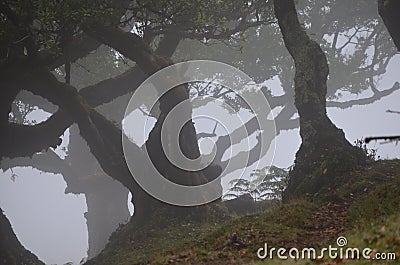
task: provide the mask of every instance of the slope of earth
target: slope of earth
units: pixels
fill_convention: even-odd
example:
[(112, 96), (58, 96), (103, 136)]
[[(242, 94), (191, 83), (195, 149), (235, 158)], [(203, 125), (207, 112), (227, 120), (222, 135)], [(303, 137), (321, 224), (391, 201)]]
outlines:
[[(131, 264), (268, 264), (336, 264), (344, 262), (348, 264), (398, 264), (400, 257), (400, 160), (384, 160), (371, 163), (366, 167), (336, 177), (333, 185), (323, 188), (318, 194), (306, 196), (308, 199), (300, 199), (277, 205), (268, 211), (239, 217), (227, 222), (207, 224), (184, 223), (166, 224), (162, 227), (152, 226), (144, 227), (133, 236), (133, 224), (128, 224), (113, 234), (105, 250), (88, 264), (116, 264), (120, 265)], [(257, 250), (266, 244), (270, 247), (291, 249), (295, 247), (299, 249), (313, 247), (318, 251), (329, 245), (337, 247), (336, 240), (340, 235), (348, 239), (348, 247), (371, 248), (371, 257), (375, 257), (378, 252), (394, 253), (396, 260), (392, 261), (331, 259), (327, 257), (301, 260), (280, 260), (276, 258), (261, 260), (257, 257)]]

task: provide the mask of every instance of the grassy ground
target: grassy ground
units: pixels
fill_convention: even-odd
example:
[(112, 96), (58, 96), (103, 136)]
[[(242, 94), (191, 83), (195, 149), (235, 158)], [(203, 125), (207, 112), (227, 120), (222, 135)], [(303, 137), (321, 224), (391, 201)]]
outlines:
[(130, 264), (310, 264), (337, 264), (345, 261), (340, 259), (292, 260), (267, 259), (262, 261), (256, 255), (258, 249), (268, 243), (269, 247), (302, 248), (313, 247), (319, 250), (330, 245), (336, 248), (336, 237), (345, 236), (348, 241), (348, 247), (371, 248), (373, 256), (379, 252), (391, 252), (397, 255), (397, 261), (362, 261), (346, 260), (346, 264), (399, 264), (400, 258), (400, 160), (390, 161), (378, 161), (365, 168), (350, 172), (338, 177), (333, 186), (325, 188), (318, 194), (310, 197), (306, 200), (294, 200), (288, 203), (277, 205), (267, 212), (239, 217), (227, 222), (198, 225), (193, 223), (177, 224), (168, 224), (164, 227), (155, 229), (149, 225), (136, 232), (134, 238), (132, 224), (126, 225), (113, 235), (105, 251), (89, 264), (125, 265)]

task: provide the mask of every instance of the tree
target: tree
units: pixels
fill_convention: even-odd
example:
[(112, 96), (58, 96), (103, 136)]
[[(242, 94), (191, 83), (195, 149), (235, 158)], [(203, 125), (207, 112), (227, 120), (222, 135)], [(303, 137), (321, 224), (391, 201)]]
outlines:
[(255, 170), (251, 175), (251, 180), (245, 179), (234, 179), (229, 182), (230, 188), (228, 193), (223, 196), (227, 199), (231, 198), (236, 199), (244, 195), (250, 195), (254, 201), (263, 200), (282, 199), (283, 190), (284, 191), (288, 184), (288, 173), (285, 169), (279, 168), (275, 166), (271, 166), (260, 169)]
[(397, 14), (400, 9), (400, 4), (398, 1), (388, 0), (378, 0), (378, 7), (379, 13), (383, 20), (398, 50), (400, 51), (400, 31), (398, 27), (400, 20)]
[[(97, 160), (105, 173), (120, 182), (133, 193), (135, 208), (135, 221), (139, 224), (150, 218), (156, 207), (167, 207), (145, 193), (134, 181), (124, 162), (120, 140), (122, 135), (121, 130), (97, 111), (94, 107), (133, 90), (145, 77), (172, 63), (169, 57), (184, 34), (196, 38), (223, 38), (253, 25), (263, 23), (263, 21), (251, 22), (244, 17), (259, 8), (258, 4), (238, 3), (234, 1), (228, 5), (218, 2), (200, 1), (196, 3), (181, 1), (187, 8), (183, 9), (169, 2), (147, 1), (130, 6), (128, 1), (90, 1), (79, 4), (73, 1), (54, 2), (50, 1), (37, 1), (25, 2), (2, 1), (0, 5), (1, 15), (1, 69), (3, 73), (1, 83), (6, 88), (1, 100), (1, 111), (0, 133), (1, 157), (13, 157), (31, 156), (39, 163), (38, 167), (51, 172), (55, 171), (54, 164), (70, 177), (75, 175), (66, 162), (59, 159), (52, 152), (40, 153), (52, 147), (57, 147), (61, 142), (59, 138), (73, 123), (77, 123), (80, 134), (89, 146), (91, 152)], [(78, 90), (71, 83), (71, 64), (99, 47), (103, 43), (120, 52), (124, 57), (134, 61), (136, 65), (121, 75)], [(160, 100), (161, 113), (146, 145), (151, 157), (165, 177), (188, 184), (199, 184), (207, 181), (204, 172), (192, 172), (176, 171), (163, 156), (163, 151), (159, 142), (161, 124), (169, 110), (189, 96), (186, 85), (180, 85)], [(9, 121), (12, 103), (23, 88), (46, 99), (60, 108), (55, 108), (39, 100), (37, 104), (53, 113), (49, 119), (39, 124), (16, 124)], [(181, 146), (186, 156), (194, 158), (199, 155), (195, 130), (191, 120), (183, 128)], [(147, 166), (140, 147), (132, 146), (138, 157), (135, 174), (145, 174)], [(228, 22), (233, 19), (245, 18), (236, 27), (227, 28), (219, 22), (222, 18)], [(63, 83), (49, 71), (54, 69), (66, 75)], [(25, 164), (29, 159), (21, 159), (2, 168)], [(191, 117), (191, 106), (187, 105), (183, 115)], [(50, 155), (55, 163), (51, 165), (42, 164)], [(169, 214), (174, 215), (182, 209), (173, 209)], [(220, 17), (214, 14), (217, 9), (224, 16)], [(201, 17), (193, 16), (198, 10)], [(159, 46), (155, 52), (151, 46)], [(110, 90), (114, 86), (118, 86), (116, 90)], [(74, 180), (68, 179), (71, 186)], [(25, 135), (32, 135), (28, 140)], [(165, 10), (161, 14), (158, 9)], [(175, 16), (172, 20), (170, 12)]]
[[(327, 83), (327, 107), (345, 109), (358, 105), (366, 105), (371, 104), (387, 96), (400, 89), (398, 82), (394, 83), (392, 87), (382, 90), (377, 89), (378, 80), (384, 75), (388, 64), (396, 53), (392, 43), (377, 12), (376, 1), (362, 1), (355, 4), (344, 1), (309, 1), (299, 1), (296, 7), (301, 15), (300, 20), (306, 27), (312, 39), (317, 41), (326, 54), (330, 65), (330, 74)], [(238, 37), (222, 42), (215, 40), (208, 40), (204, 42), (198, 42), (194, 40), (183, 40), (178, 47), (174, 58), (190, 58), (213, 59), (231, 64), (243, 70), (254, 78), (268, 99), (271, 107), (277, 114), (275, 118), (277, 136), (283, 131), (298, 128), (299, 120), (294, 102), (294, 89), (293, 84), (294, 66), (286, 48), (282, 42), (279, 28), (274, 24), (251, 28)], [(220, 97), (239, 109), (247, 108), (235, 102), (241, 102), (231, 94), (227, 94), (225, 90), (212, 86), (208, 89), (201, 88), (201, 95), (209, 95)], [(217, 140), (218, 151), (217, 162), (222, 165), (227, 162), (220, 159), (230, 145), (228, 137), (220, 136)], [(265, 82), (276, 78), (281, 84), (283, 94), (275, 95)], [(358, 95), (368, 90), (372, 95), (367, 97), (346, 101), (344, 95), (351, 94)], [(249, 133), (253, 133), (258, 129), (253, 119), (244, 124)], [(257, 162), (250, 158), (248, 166)]]
[(259, 192), (257, 188), (256, 184), (249, 180), (245, 179), (234, 179), (229, 182), (230, 186), (231, 185), (230, 191), (231, 192), (224, 195), (225, 198), (232, 198), (236, 199), (244, 195), (250, 195), (253, 199), (254, 201), (258, 198)]
[(294, 2), (290, 0), (274, 1), (274, 9), (285, 45), (294, 61), (296, 70), (294, 79), (295, 85), (295, 104), (300, 117), (300, 132), (302, 143), (296, 155), (295, 166), (291, 172), (289, 184), (286, 193), (287, 197), (304, 195), (306, 193), (316, 193), (321, 186), (332, 181), (329, 177), (333, 177), (339, 166), (341, 170), (347, 170), (364, 163), (366, 158), (362, 151), (353, 146), (345, 139), (343, 131), (336, 127), (327, 116), (326, 111), (327, 78), (329, 71), (327, 60), (325, 54), (317, 43), (309, 38), (305, 30), (300, 24)]
[(257, 179), (259, 194), (260, 192), (259, 198), (266, 200), (267, 199), (277, 199), (281, 200), (283, 197), (283, 193), (286, 188), (288, 184), (289, 179), (289, 175), (287, 170), (273, 166), (259, 170), (256, 170), (253, 174)]
[[(152, 213), (165, 206), (146, 194), (133, 180), (125, 164), (120, 141), (122, 133), (120, 128), (127, 99), (146, 77), (159, 69), (183, 58), (194, 58), (203, 57), (227, 62), (251, 73), (253, 78), (260, 83), (273, 77), (279, 76), (284, 94), (276, 97), (266, 85), (260, 88), (269, 99), (272, 108), (283, 108), (275, 118), (278, 125), (277, 135), (284, 130), (297, 128), (299, 124), (293, 99), (294, 91), (291, 77), (293, 66), (280, 39), (280, 29), (275, 26), (265, 27), (274, 21), (271, 1), (161, 1), (147, 0), (138, 2), (122, 1), (87, 1), (83, 2), (34, 0), (36, 1), (0, 1), (0, 69), (2, 73), (0, 81), (4, 90), (0, 99), (0, 157), (18, 158), (1, 163), (3, 169), (26, 165), (32, 165), (45, 171), (62, 173), (71, 191), (86, 187), (78, 192), (101, 194), (100, 187), (107, 187), (108, 180), (101, 181), (97, 170), (121, 183), (132, 193), (135, 206), (134, 223), (141, 223), (152, 217)], [(384, 73), (387, 65), (394, 54), (388, 47), (384, 32), (371, 10), (375, 6), (367, 4), (357, 4), (356, 8), (346, 8), (347, 1), (330, 1), (326, 3), (310, 0), (298, 7), (302, 10), (304, 22), (327, 52), (333, 71), (326, 87), (321, 77), (321, 87), (327, 89), (318, 94), (321, 114), (326, 96), (329, 100), (328, 106), (345, 108), (358, 104), (369, 104), (399, 89), (398, 85), (379, 92), (375, 87), (374, 79)], [(207, 172), (193, 173), (178, 171), (167, 162), (160, 146), (160, 129), (166, 114), (177, 104), (190, 97), (186, 85), (181, 85), (161, 100), (161, 113), (145, 145), (150, 151), (151, 158), (167, 178), (191, 184), (203, 183), (209, 177)], [(64, 160), (48, 150), (61, 144), (60, 137), (74, 122), (79, 128), (71, 136), (71, 142), (79, 146), (78, 138), (83, 137), (95, 159), (88, 159), (89, 153), (81, 157), (71, 147), (71, 156)], [(28, 103), (53, 114), (48, 120), (39, 124), (18, 124), (10, 121), (10, 113), (22, 120), (15, 105), (16, 100), (22, 100), (29, 112)], [(216, 86), (198, 86), (197, 92), (213, 94), (230, 103), (236, 111), (247, 108), (237, 97)], [(190, 122), (185, 127), (181, 140), (184, 153), (190, 157), (199, 156), (196, 133)], [(341, 90), (356, 93), (370, 88), (374, 95), (364, 99), (347, 102), (338, 102)], [(232, 146), (226, 134), (217, 138), (218, 154), (215, 163), (224, 167), (223, 153)], [(85, 182), (75, 176), (74, 169), (80, 161), (89, 161), (93, 168), (87, 171), (91, 181)], [(142, 147), (132, 145), (137, 155), (135, 174), (145, 174), (147, 165), (144, 161)], [(320, 114), (326, 125), (336, 137), (332, 136), (349, 149), (341, 134)], [(90, 61), (107, 57), (104, 68), (88, 69)], [(258, 131), (253, 118), (243, 125), (254, 135)], [(374, 49), (373, 61), (367, 62), (366, 50), (373, 45)], [(344, 50), (357, 41), (354, 54), (345, 54)], [(127, 196), (127, 190), (120, 189), (122, 199), (115, 200), (116, 205)], [(189, 104), (183, 114), (190, 118), (192, 109)], [(248, 166), (257, 162), (258, 156), (251, 156)], [(346, 41), (339, 47), (337, 40), (345, 35)], [(256, 154), (261, 142), (257, 142), (256, 146), (249, 151)], [(96, 78), (87, 78), (89, 71), (97, 73)], [(41, 97), (21, 93), (25, 89)], [(303, 115), (307, 107), (297, 103)], [(91, 54), (96, 51), (104, 51), (96, 57)], [(343, 18), (342, 12), (347, 12), (349, 19)], [(299, 168), (302, 158), (300, 151), (298, 161)], [(361, 32), (368, 32), (366, 36), (356, 35)], [(113, 64), (124, 65), (114, 69)], [(327, 36), (333, 36), (330, 43)], [(195, 86), (189, 86), (193, 93)]]

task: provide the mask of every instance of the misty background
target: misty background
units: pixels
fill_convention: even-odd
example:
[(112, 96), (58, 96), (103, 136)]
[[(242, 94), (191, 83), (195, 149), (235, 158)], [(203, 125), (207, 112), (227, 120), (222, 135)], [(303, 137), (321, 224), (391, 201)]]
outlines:
[[(86, 256), (88, 245), (86, 222), (83, 215), (87, 209), (84, 195), (64, 194), (66, 184), (61, 175), (49, 174), (27, 167), (17, 167), (0, 173), (0, 205), (9, 219), (18, 238), (25, 247), (33, 252), (42, 260), (48, 264), (62, 264), (72, 261), (76, 263)], [(370, 105), (362, 106), (356, 106), (343, 110), (335, 108), (328, 108), (328, 115), (336, 125), (344, 130), (347, 138), (350, 142), (369, 136), (386, 135), (396, 135), (400, 133), (400, 117), (395, 114), (387, 113), (386, 110), (399, 110), (400, 90)], [(301, 140), (297, 128), (283, 132), (276, 139), (276, 149), (273, 164), (279, 167), (286, 168), (293, 164), (295, 155)], [(379, 156), (383, 159), (400, 158), (400, 147), (394, 143), (386, 143), (372, 141), (367, 147), (377, 149)], [(379, 89), (385, 89), (392, 86), (393, 82), (398, 80), (400, 61), (400, 56), (396, 56), (389, 65), (386, 76), (380, 81)], [(344, 95), (343, 100), (366, 97), (369, 93), (363, 93), (358, 96)], [(33, 113), (31, 117), (39, 121), (40, 115)], [(224, 184), (224, 189), (229, 188)], [(279, 86), (275, 90), (279, 92)]]
[[(86, 198), (81, 194), (64, 193), (67, 187), (62, 175), (46, 173), (31, 167), (15, 167), (5, 171), (0, 171), (0, 206), (11, 223), (15, 233), (22, 244), (40, 259), (48, 264), (62, 264), (69, 262), (79, 263), (81, 259), (87, 256), (88, 244), (88, 232), (84, 215), (87, 211)], [(327, 111), (330, 118), (335, 125), (344, 130), (347, 139), (351, 142), (370, 136), (400, 135), (400, 115), (386, 112), (389, 110), (400, 111), (400, 91), (398, 90), (393, 93), (371, 104), (344, 109), (329, 107)], [(299, 128), (282, 131), (275, 139), (276, 145), (276, 150), (269, 150), (270, 155), (274, 154), (273, 165), (282, 168), (288, 168), (293, 164), (296, 152), (300, 145)], [(399, 81), (400, 65), (400, 55), (396, 54), (390, 61), (386, 69), (386, 73), (376, 80), (376, 86), (378, 90), (384, 90), (393, 86), (394, 82)], [(400, 158), (400, 147), (395, 143), (382, 144), (382, 141), (378, 142), (372, 141), (367, 148), (377, 149), (377, 154), (383, 159)], [(359, 93), (343, 92), (338, 100), (345, 101), (369, 97), (373, 93), (367, 89)], [(277, 77), (265, 81), (274, 96), (278, 96), (284, 93), (281, 86), (281, 82)], [(39, 122), (47, 118), (49, 113), (39, 110), (35, 110), (26, 117), (31, 121)], [(68, 147), (69, 129), (63, 136), (63, 144), (54, 151), (61, 157), (65, 156)], [(81, 88), (88, 84), (81, 80), (75, 80), (76, 86)], [(131, 215), (134, 210), (128, 196), (127, 203)], [(82, 141), (82, 152), (88, 153), (88, 146)], [(247, 178), (255, 167), (251, 166), (246, 170)], [(248, 54), (259, 53), (248, 47)], [(96, 61), (88, 61), (95, 66), (100, 63)], [(225, 191), (229, 188), (226, 181), (223, 186)], [(201, 124), (196, 130), (202, 131)], [(252, 72), (243, 71), (252, 76)], [(141, 143), (145, 139), (136, 139)], [(94, 83), (99, 80), (92, 80), (89, 82)], [(59, 73), (61, 77), (63, 73), (61, 69)], [(220, 59), (211, 57), (207, 59)], [(7, 159), (1, 162), (6, 163)], [(189, 41), (187, 45), (192, 45)], [(209, 128), (204, 129), (209, 132)]]

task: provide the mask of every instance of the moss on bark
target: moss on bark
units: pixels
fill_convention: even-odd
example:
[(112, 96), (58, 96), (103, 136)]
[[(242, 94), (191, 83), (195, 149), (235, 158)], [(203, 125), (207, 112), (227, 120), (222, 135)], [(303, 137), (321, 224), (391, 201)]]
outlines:
[(365, 154), (359, 149), (352, 146), (346, 139), (342, 130), (338, 129), (329, 119), (326, 112), (327, 77), (329, 73), (328, 63), (325, 54), (317, 43), (309, 38), (305, 30), (300, 24), (293, 0), (274, 1), (274, 7), (285, 45), (294, 60), (296, 70), (294, 79), (295, 87), (295, 102), (300, 118), (300, 133), (302, 140), (302, 144), (296, 155), (295, 165), (290, 174), (290, 182), (285, 194), (285, 199), (318, 192), (321, 186), (334, 181), (334, 172), (340, 170), (347, 170), (363, 163), (366, 159)]

